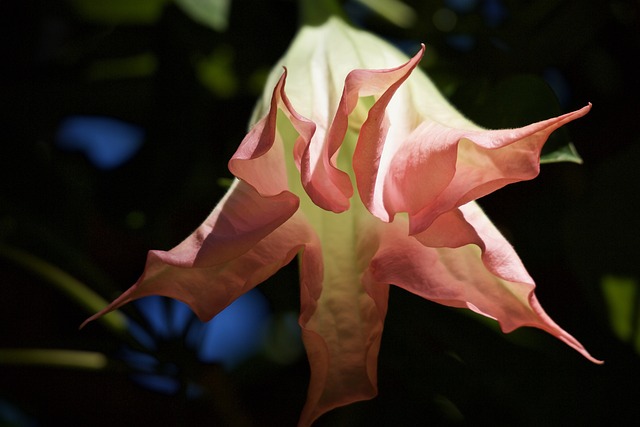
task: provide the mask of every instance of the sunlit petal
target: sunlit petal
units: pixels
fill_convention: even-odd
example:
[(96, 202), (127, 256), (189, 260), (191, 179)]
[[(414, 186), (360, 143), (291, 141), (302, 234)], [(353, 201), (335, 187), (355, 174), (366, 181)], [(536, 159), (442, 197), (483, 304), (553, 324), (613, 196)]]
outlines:
[(183, 301), (203, 320), (209, 319), (299, 255), (300, 267), (300, 326), (311, 369), (308, 396), (298, 425), (307, 426), (333, 408), (377, 395), (377, 361), (388, 300), (389, 285), (397, 285), (421, 297), (449, 306), (467, 308), (498, 321), (505, 333), (522, 326), (533, 326), (549, 332), (597, 364), (580, 343), (551, 320), (534, 296), (535, 285), (516, 253), (474, 201), (510, 183), (530, 179), (538, 175), (540, 151), (552, 131), (586, 114), (590, 107), (517, 129), (487, 130), (475, 125), (453, 108), (417, 66), (424, 52), (424, 46), (411, 58), (371, 34), (351, 28), (335, 17), (322, 25), (302, 28), (290, 47), (269, 76), (267, 86), (256, 107), (250, 130), (228, 164), (237, 179), (210, 215), (191, 236), (170, 251), (150, 251), (143, 275), (131, 288), (90, 320), (146, 295), (164, 295)]

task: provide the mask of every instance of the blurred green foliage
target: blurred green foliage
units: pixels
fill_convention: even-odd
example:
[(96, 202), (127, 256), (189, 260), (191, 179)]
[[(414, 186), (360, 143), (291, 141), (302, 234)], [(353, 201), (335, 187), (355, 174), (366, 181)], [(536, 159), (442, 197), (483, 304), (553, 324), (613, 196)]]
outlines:
[[(595, 367), (540, 331), (522, 330), (506, 336), (471, 317), (393, 289), (380, 358), (380, 397), (328, 413), (317, 425), (605, 425), (620, 420), (624, 426), (639, 422), (640, 367), (637, 350), (637, 321), (640, 268), (638, 212), (640, 172), (637, 133), (639, 84), (633, 59), (640, 53), (640, 7), (635, 0), (472, 1), (406, 0), (406, 8), (384, 10), (392, 1), (344, 1), (343, 5), (356, 24), (386, 38), (412, 54), (423, 41), (428, 51), (421, 65), (458, 109), (485, 127), (512, 127), (594, 103), (591, 113), (553, 136), (549, 151), (575, 146), (584, 164), (545, 164), (538, 179), (506, 188), (481, 200), (482, 206), (512, 242), (538, 284), (537, 294), (549, 314), (607, 364)], [(299, 25), (297, 3), (292, 0), (181, 1), (157, 0), (29, 0), (0, 2), (0, 38), (3, 141), (0, 150), (0, 242), (47, 263), (109, 300), (136, 280), (149, 248), (169, 249), (195, 228), (225, 192), (226, 163), (243, 135), (266, 73), (284, 51)], [(294, 425), (304, 400), (308, 369), (304, 356), (278, 365), (262, 355), (228, 375), (214, 366), (199, 366), (198, 379), (213, 391), (201, 401), (162, 395), (136, 387), (119, 364), (88, 371), (7, 364), (0, 366), (0, 398), (43, 424), (92, 425)], [(3, 349), (61, 349), (116, 358), (120, 344), (108, 327), (94, 325), (78, 333), (77, 326), (90, 314), (33, 271), (8, 256), (0, 256), (0, 335)], [(81, 153), (62, 151), (55, 144), (60, 121), (75, 115), (107, 115), (144, 128), (146, 136), (142, 148), (129, 162), (113, 170), (98, 170)], [(260, 287), (278, 314), (297, 311), (297, 274), (293, 264)], [(133, 306), (123, 312), (136, 317)]]
[(638, 284), (636, 280), (629, 278), (608, 275), (602, 278), (602, 286), (603, 292), (607, 305), (610, 317), (610, 322), (614, 332), (619, 339), (632, 345), (636, 351), (640, 353), (640, 335), (639, 331), (640, 321), (640, 313), (638, 309), (640, 306), (640, 296), (638, 292)]

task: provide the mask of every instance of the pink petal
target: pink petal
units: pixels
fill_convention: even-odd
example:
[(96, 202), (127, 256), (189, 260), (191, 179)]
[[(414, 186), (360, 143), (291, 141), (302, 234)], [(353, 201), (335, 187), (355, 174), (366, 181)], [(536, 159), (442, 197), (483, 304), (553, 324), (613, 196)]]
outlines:
[(395, 68), (383, 70), (354, 70), (347, 75), (342, 95), (335, 115), (324, 139), (320, 133), (297, 150), (297, 161), (300, 165), (300, 169), (303, 186), (314, 203), (324, 209), (336, 212), (343, 212), (349, 208), (349, 200), (353, 193), (353, 188), (348, 174), (338, 169), (337, 164), (338, 153), (347, 132), (349, 116), (357, 105), (359, 97), (374, 96), (382, 96), (381, 102), (388, 102), (395, 91), (417, 65), (424, 52), (424, 45), (420, 52), (404, 65)]
[(361, 127), (355, 151), (353, 157), (353, 167), (360, 197), (363, 202), (372, 214), (387, 222), (393, 219), (386, 212), (378, 194), (381, 178), (385, 177), (378, 172), (381, 167), (381, 161), (390, 124), (386, 110), (394, 95), (402, 83), (406, 80), (417, 65), (424, 53), (425, 48), (422, 44), (422, 49), (412, 58), (408, 62), (396, 69), (398, 72), (380, 76), (388, 79), (386, 87), (379, 86), (384, 92), (369, 111), (368, 117)]
[[(602, 363), (592, 357), (578, 341), (561, 328), (544, 312), (534, 294), (535, 284), (524, 268), (516, 253), (475, 203), (470, 203), (459, 208), (465, 219), (476, 231), (472, 233), (468, 226), (461, 231), (470, 239), (467, 245), (462, 245), (458, 235), (459, 229), (455, 224), (462, 218), (458, 216), (434, 221), (432, 227), (442, 228), (428, 236), (407, 237), (407, 223), (399, 218), (386, 228), (380, 248), (371, 262), (370, 273), (378, 283), (391, 283), (432, 301), (449, 306), (467, 308), (498, 321), (503, 331), (508, 332), (522, 326), (533, 326), (548, 332), (575, 349), (592, 362)], [(437, 248), (424, 246), (420, 240), (439, 242)], [(445, 244), (447, 234), (453, 237), (450, 245)]]
[(285, 85), (287, 74), (286, 69), (274, 88), (269, 111), (266, 116), (255, 124), (241, 143), (229, 163), (229, 170), (237, 177), (249, 183), (263, 196), (270, 196), (289, 190), (285, 149), (293, 150), (293, 147), (284, 147), (282, 142), (277, 134), (277, 114), (280, 109), (288, 118), (293, 126), (299, 134), (296, 146), (308, 144), (315, 132), (316, 126), (313, 122), (299, 115), (292, 107), (285, 93)]
[[(396, 115), (395, 122), (391, 123), (387, 117), (388, 98), (382, 96), (371, 109), (367, 120), (362, 127), (359, 141), (354, 158), (354, 168), (361, 198), (371, 213), (384, 221), (391, 221), (397, 212), (408, 212), (410, 219), (410, 234), (416, 234), (425, 230), (441, 214), (492, 192), (510, 183), (531, 179), (538, 175), (540, 152), (549, 135), (559, 127), (586, 114), (590, 109), (590, 105), (571, 113), (517, 129), (494, 130), (472, 130), (450, 127), (437, 120), (425, 117), (403, 136), (402, 131), (394, 133), (394, 140), (388, 140), (390, 125), (402, 130), (412, 124), (401, 115)], [(381, 163), (382, 154), (388, 144), (391, 159)]]
[(170, 251), (149, 251), (144, 272), (136, 283), (108, 306), (85, 321), (83, 325), (133, 300), (150, 295), (163, 295), (177, 299), (189, 305), (201, 320), (208, 320), (238, 297), (269, 277), (289, 262), (309, 239), (313, 232), (304, 219), (294, 214), (298, 207), (298, 198), (287, 192), (271, 197), (261, 197), (251, 186), (237, 180), (227, 194), (200, 227), (180, 244)]
[(324, 271), (320, 245), (307, 245), (302, 257), (301, 272), (301, 306), (300, 325), (311, 369), (307, 400), (298, 425), (309, 426), (320, 416), (334, 408), (374, 397), (377, 393), (377, 362), (388, 299), (388, 285), (369, 282), (366, 278), (361, 278), (361, 274), (375, 250), (377, 238), (376, 229), (368, 229), (368, 235), (358, 243), (357, 260), (344, 260), (350, 267), (330, 273), (330, 265), (341, 262), (325, 252)]
[(171, 251), (172, 255), (172, 262), (179, 266), (196, 267), (205, 267), (218, 265), (236, 258), (249, 250), (265, 237), (270, 234), (291, 217), (299, 207), (299, 199), (291, 193), (283, 192), (270, 197), (263, 197), (258, 194), (255, 189), (243, 181), (236, 180), (226, 195), (214, 209), (207, 219), (184, 241)]
[[(407, 205), (398, 204), (396, 208), (410, 213), (410, 233), (413, 234), (426, 229), (439, 214), (448, 210), (484, 196), (511, 183), (533, 179), (538, 175), (540, 167), (540, 151), (551, 133), (563, 125), (588, 113), (591, 107), (590, 103), (581, 109), (564, 115), (517, 129), (495, 130), (470, 132), (458, 131), (456, 136), (450, 135), (449, 143), (452, 151), (457, 151), (457, 160), (453, 168), (455, 175), (445, 190), (440, 193), (437, 199), (428, 199), (416, 194), (407, 195)], [(401, 181), (386, 190), (391, 194), (396, 189), (418, 184), (425, 175), (424, 170), (414, 174), (405, 174), (410, 179)], [(407, 160), (408, 152), (400, 150), (403, 158), (394, 159), (394, 164), (389, 172), (389, 176), (395, 176), (402, 167), (402, 163)], [(428, 136), (423, 142), (428, 144)]]

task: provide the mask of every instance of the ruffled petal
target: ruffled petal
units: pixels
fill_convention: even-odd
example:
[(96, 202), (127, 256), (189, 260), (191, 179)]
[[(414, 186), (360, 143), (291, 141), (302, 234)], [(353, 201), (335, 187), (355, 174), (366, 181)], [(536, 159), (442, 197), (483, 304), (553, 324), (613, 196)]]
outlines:
[(144, 272), (135, 284), (105, 308), (85, 321), (83, 325), (133, 300), (150, 295), (163, 295), (177, 299), (189, 305), (201, 320), (208, 320), (238, 297), (266, 279), (291, 260), (313, 234), (311, 227), (300, 215), (294, 215), (298, 207), (298, 199), (285, 192), (272, 197), (262, 197), (250, 185), (236, 180), (231, 189), (201, 226), (180, 244), (170, 251), (149, 251)]
[[(484, 196), (511, 183), (533, 179), (538, 175), (540, 167), (540, 151), (551, 133), (563, 125), (588, 113), (591, 107), (590, 103), (581, 109), (561, 116), (516, 129), (471, 131), (455, 131), (435, 123), (424, 124), (430, 131), (419, 128), (415, 131), (421, 134), (419, 146), (409, 145), (400, 150), (387, 174), (388, 179), (385, 193), (389, 212), (409, 211), (410, 221), (410, 233), (414, 234), (426, 229), (438, 215), (451, 209)], [(429, 192), (398, 192), (402, 188), (415, 188), (427, 178), (427, 174), (416, 159), (424, 146), (439, 145), (433, 139), (433, 135), (439, 135), (443, 144), (447, 146), (444, 154), (438, 153), (435, 159), (429, 159), (429, 164), (438, 163), (440, 168), (447, 168), (455, 174), (444, 190), (434, 198)], [(455, 164), (442, 165), (449, 161), (446, 151), (458, 153)], [(410, 172), (402, 174), (404, 167), (408, 162), (415, 165)], [(399, 195), (401, 200), (392, 200)]]
[[(368, 95), (375, 94), (379, 97), (369, 111), (366, 121), (362, 124), (353, 157), (352, 163), (360, 197), (363, 202), (372, 213), (384, 221), (389, 220), (380, 201), (376, 199), (377, 193), (376, 188), (379, 184), (380, 178), (379, 170), (390, 122), (387, 116), (387, 108), (397, 90), (409, 76), (424, 55), (425, 48), (423, 44), (421, 50), (404, 64), (394, 69), (384, 71), (358, 70), (354, 77), (353, 85), (359, 84), (368, 89)], [(378, 77), (369, 84), (368, 80), (374, 76)]]
[[(591, 108), (590, 104), (579, 110), (554, 118), (517, 129), (493, 130), (484, 130), (462, 119), (463, 127), (452, 127), (437, 120), (437, 116), (429, 117), (415, 117), (415, 111), (392, 115), (392, 120), (387, 120), (389, 99), (381, 97), (371, 109), (369, 117), (362, 127), (354, 161), (354, 168), (361, 198), (371, 213), (384, 221), (392, 221), (397, 212), (408, 212), (410, 220), (410, 234), (416, 234), (426, 230), (439, 215), (492, 192), (510, 183), (531, 179), (538, 175), (540, 152), (549, 135), (559, 127), (586, 114)], [(446, 114), (452, 114), (449, 107)], [(391, 108), (400, 108), (395, 104)], [(408, 96), (405, 92), (399, 95)]]
[(300, 325), (311, 369), (311, 375), (307, 399), (298, 426), (309, 426), (321, 415), (334, 408), (374, 397), (377, 393), (377, 362), (388, 299), (388, 285), (372, 285), (362, 274), (377, 247), (377, 236), (375, 227), (367, 226), (366, 233), (359, 233), (361, 240), (356, 242), (356, 249), (337, 245), (323, 249), (318, 246), (308, 244), (302, 256), (301, 271), (301, 306)]
[[(337, 167), (337, 159), (339, 150), (343, 143), (349, 123), (349, 116), (356, 107), (359, 98), (370, 96), (380, 97), (378, 104), (388, 102), (397, 88), (403, 83), (423, 56), (424, 50), (424, 44), (420, 51), (405, 64), (391, 69), (375, 70), (361, 69), (352, 71), (346, 76), (343, 92), (334, 117), (325, 138), (313, 138), (306, 147), (299, 150), (300, 156), (297, 160), (300, 165), (302, 183), (307, 193), (317, 206), (335, 212), (343, 212), (349, 208), (349, 200), (353, 194), (353, 189), (349, 175)], [(374, 150), (365, 149), (361, 156), (360, 164), (365, 164), (369, 161), (375, 161), (375, 146), (374, 141), (369, 141), (361, 132), (359, 140), (364, 139), (363, 144)], [(379, 119), (385, 122), (384, 109), (379, 109), (383, 111)]]
[(443, 235), (455, 236), (458, 231), (454, 221), (435, 221), (432, 226), (444, 228), (433, 234), (441, 241), (438, 248), (424, 246), (419, 240), (422, 236), (408, 237), (406, 220), (399, 218), (387, 227), (379, 250), (371, 262), (369, 272), (379, 283), (391, 283), (432, 301), (449, 306), (467, 308), (498, 321), (503, 331), (508, 332), (523, 326), (532, 326), (544, 330), (566, 343), (592, 362), (602, 363), (592, 357), (578, 341), (561, 328), (544, 312), (534, 294), (535, 285), (514, 250), (475, 203), (469, 203), (460, 208), (466, 222), (473, 226), (475, 233), (470, 233), (468, 228), (462, 231), (472, 240), (461, 246), (459, 238), (454, 236), (451, 245), (444, 244)]
[(229, 162), (228, 166), (230, 171), (237, 177), (245, 181), (255, 188), (263, 196), (272, 196), (284, 192), (288, 192), (290, 187), (288, 180), (285, 147), (283, 143), (275, 143), (278, 139), (277, 130), (277, 117), (279, 109), (285, 114), (299, 135), (295, 145), (308, 145), (316, 130), (316, 124), (297, 113), (291, 104), (285, 92), (285, 86), (287, 74), (286, 68), (273, 90), (268, 113), (252, 127)]
[(208, 267), (221, 264), (242, 255), (286, 221), (297, 211), (299, 204), (299, 199), (289, 192), (283, 192), (270, 197), (264, 197), (258, 194), (256, 190), (244, 181), (235, 180), (225, 196), (201, 225), (186, 239), (171, 251), (173, 264), (180, 266)]

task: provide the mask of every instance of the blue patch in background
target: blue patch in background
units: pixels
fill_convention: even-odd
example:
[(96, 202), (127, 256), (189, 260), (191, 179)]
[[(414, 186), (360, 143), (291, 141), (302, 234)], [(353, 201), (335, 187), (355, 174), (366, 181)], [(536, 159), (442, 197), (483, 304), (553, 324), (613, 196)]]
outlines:
[(132, 158), (141, 147), (146, 133), (141, 127), (112, 118), (97, 116), (72, 116), (65, 119), (60, 125), (56, 137), (56, 143), (59, 148), (66, 150), (83, 152), (95, 167), (101, 169), (108, 170), (116, 168)]

